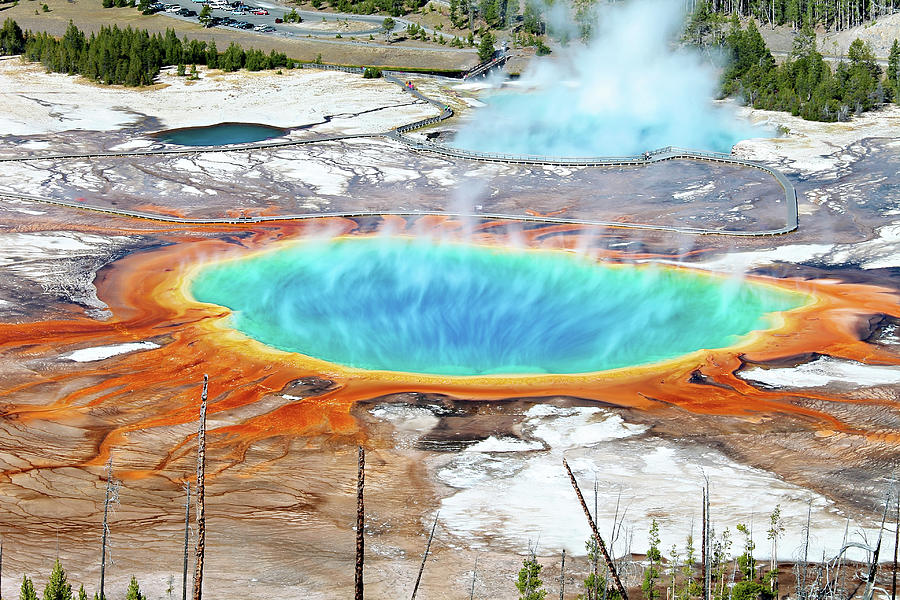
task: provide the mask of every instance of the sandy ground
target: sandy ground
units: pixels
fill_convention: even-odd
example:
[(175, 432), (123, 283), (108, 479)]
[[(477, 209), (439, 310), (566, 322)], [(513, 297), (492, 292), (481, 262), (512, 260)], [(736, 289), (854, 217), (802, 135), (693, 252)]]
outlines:
[[(872, 528), (873, 500), (881, 495), (898, 453), (894, 443), (812, 430), (802, 419), (749, 416), (702, 418), (674, 409), (648, 415), (559, 397), (476, 404), (423, 395), (399, 395), (362, 403), (354, 413), (370, 438), (367, 581), (370, 598), (404, 597), (411, 588), (427, 530), (437, 509), (443, 516), (419, 598), (467, 598), (477, 555), (475, 598), (516, 598), (512, 580), (530, 540), (539, 544), (549, 590), (556, 591), (557, 551), (571, 552), (569, 598), (574, 597), (576, 576), (584, 572), (585, 525), (558, 468), (566, 455), (587, 491), (598, 480), (603, 531), (610, 529), (618, 493), (629, 508), (628, 524), (614, 546), (620, 556), (645, 550), (647, 515), (660, 519), (665, 547), (682, 542), (699, 513), (695, 495), (704, 471), (712, 478), (718, 527), (751, 520), (761, 528), (774, 504), (781, 503), (790, 532), (781, 549), (794, 557), (807, 504), (814, 508), (816, 550), (835, 548), (850, 517), (851, 533)], [(194, 210), (211, 189), (228, 199), (252, 194), (240, 182), (260, 180), (259, 206), (293, 201), (348, 206), (367, 194), (391, 207), (428, 207), (436, 199), (548, 209), (581, 192), (588, 208), (598, 181), (581, 170), (551, 170), (468, 164), (412, 155), (397, 144), (359, 140), (298, 153), (198, 155), (159, 163), (37, 165), (0, 167), (4, 184), (56, 191), (83, 188), (114, 202), (141, 192), (168, 209)], [(346, 598), (351, 585), (354, 447), (325, 438), (277, 438), (255, 444), (237, 461), (220, 430), (303, 398), (316, 383), (298, 382), (295, 390), (274, 390), (252, 408), (219, 412), (210, 427), (216, 444), (209, 457), (217, 472), (210, 485), (210, 547), (207, 593), (247, 597)], [(293, 127), (341, 114), (313, 131), (376, 131), (434, 113), (431, 107), (414, 103), (390, 84), (334, 73), (206, 75), (194, 85), (167, 75), (158, 91), (102, 88), (7, 61), (0, 63), (0, 86), (9, 109), (0, 118), (7, 149), (19, 135), (34, 153), (66, 147), (88, 136), (125, 145), (147, 121), (166, 128), (219, 122), (222, 113), (240, 114), (243, 120)], [(609, 242), (667, 254), (702, 248), (693, 264), (717, 270), (796, 268), (811, 278), (841, 267), (887, 286), (900, 249), (890, 193), (865, 212), (853, 205), (881, 194), (861, 167), (876, 154), (870, 138), (897, 135), (900, 113), (893, 109), (837, 125), (812, 124), (779, 114), (747, 110), (748, 118), (786, 125), (790, 131), (784, 138), (743, 142), (736, 152), (783, 168), (801, 187), (802, 230), (794, 237), (733, 242), (691, 240), (618, 232)], [(101, 466), (84, 466), (105, 423), (126, 424), (158, 390), (138, 390), (117, 406), (104, 406), (75, 421), (33, 420), (27, 428), (8, 420), (0, 428), (0, 458), (3, 468), (0, 527), (9, 544), (4, 592), (12, 598), (22, 572), (45, 576), (56, 531), (73, 580), (95, 589)], [(58, 318), (87, 306), (102, 319), (103, 299), (92, 295), (97, 270), (121, 256), (205, 233), (95, 216), (32, 203), (5, 202), (0, 237), (0, 267), (5, 283), (0, 308), (8, 321), (32, 321), (36, 315)], [(113, 596), (137, 573), (153, 599), (177, 596), (180, 577), (181, 480), (193, 469), (188, 427), (170, 426), (130, 432), (118, 457), (124, 483), (112, 526), (114, 565), (107, 571)], [(883, 401), (878, 406), (836, 402), (828, 409), (863, 430), (890, 433), (898, 428), (896, 372), (846, 361), (818, 360), (804, 367), (756, 365), (743, 374), (744, 380)], [(97, 382), (88, 368), (114, 368), (123, 357), (165, 352), (166, 336), (119, 345), (33, 349), (24, 357), (0, 354), (0, 381), (23, 384), (62, 370), (77, 375), (64, 386), (49, 383), (10, 401), (39, 406)], [(174, 447), (181, 448), (158, 476), (128, 476), (128, 469), (151, 468)], [(679, 192), (690, 203), (718, 176), (702, 178)], [(885, 325), (875, 336), (885, 348), (898, 345), (897, 330)], [(309, 197), (295, 200), (285, 185), (291, 179), (311, 189)], [(640, 584), (640, 566), (629, 561), (629, 584)], [(824, 228), (850, 222), (859, 229)], [(283, 178), (264, 170), (266, 160)], [(116, 236), (96, 232), (115, 228)]]

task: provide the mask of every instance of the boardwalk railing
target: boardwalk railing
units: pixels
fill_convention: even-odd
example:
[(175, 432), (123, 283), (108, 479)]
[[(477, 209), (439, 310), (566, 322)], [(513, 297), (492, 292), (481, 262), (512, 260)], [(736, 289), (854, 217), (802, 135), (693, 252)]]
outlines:
[(504, 53), (501, 56), (485, 61), (474, 67), (463, 76), (463, 81), (486, 73), (493, 68), (502, 65), (509, 59), (509, 55)]
[(362, 74), (365, 70), (361, 67), (355, 67), (317, 63), (301, 63), (301, 68), (306, 69), (313, 69), (335, 71), (357, 74)]

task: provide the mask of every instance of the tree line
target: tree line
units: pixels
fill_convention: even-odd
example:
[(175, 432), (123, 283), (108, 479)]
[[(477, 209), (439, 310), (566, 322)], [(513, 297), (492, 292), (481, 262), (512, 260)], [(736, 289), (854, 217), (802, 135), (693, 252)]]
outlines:
[(796, 30), (806, 25), (813, 27), (820, 25), (833, 30), (847, 29), (895, 12), (900, 11), (900, 1), (896, 0), (690, 0), (691, 4), (689, 8), (693, 11), (701, 10), (710, 13), (754, 18), (761, 23), (773, 26), (789, 24)]
[(887, 71), (883, 73), (870, 46), (857, 38), (850, 46), (847, 57), (832, 68), (817, 49), (815, 33), (810, 25), (804, 25), (794, 42), (790, 57), (777, 66), (753, 19), (743, 29), (734, 15), (729, 33), (724, 38), (724, 46), (730, 55), (731, 60), (723, 75), (723, 92), (725, 96), (740, 95), (754, 108), (785, 111), (808, 120), (825, 121), (847, 120), (851, 115), (871, 110), (887, 102), (900, 101), (900, 45), (895, 39), (890, 55)]
[(41, 63), (50, 71), (72, 75), (78, 74), (101, 83), (140, 86), (152, 84), (162, 67), (179, 66), (179, 73), (184, 73), (184, 65), (203, 65), (228, 71), (235, 71), (244, 68), (253, 71), (282, 68), (293, 68), (294, 62), (283, 53), (272, 52), (267, 54), (255, 49), (245, 50), (233, 41), (223, 53), (219, 52), (214, 41), (209, 42), (178, 38), (173, 29), (169, 29), (163, 34), (128, 28), (120, 29), (117, 25), (102, 27), (99, 32), (87, 36), (71, 22), (61, 39), (42, 32), (24, 32), (12, 19), (6, 19), (0, 33), (0, 55), (22, 54), (29, 61)]
[[(73, 592), (72, 584), (68, 582), (67, 575), (58, 558), (53, 567), (42, 596), (43, 600), (89, 600), (83, 584), (79, 588), (77, 592)], [(19, 600), (38, 600), (39, 598), (33, 582), (28, 576), (24, 575), (20, 589)], [(141, 591), (136, 579), (133, 575), (126, 591), (125, 600), (146, 600), (146, 596)], [(106, 600), (106, 596), (96, 591), (92, 600)]]
[[(780, 506), (776, 506), (769, 515), (762, 532), (769, 546), (770, 559), (762, 561), (755, 557), (758, 545), (752, 524), (738, 523), (734, 529), (726, 528), (718, 536), (708, 522), (700, 535), (708, 542), (699, 546), (692, 532), (686, 537), (683, 546), (674, 545), (667, 551), (662, 547), (659, 522), (651, 518), (648, 534), (649, 546), (634, 578), (639, 578), (640, 600), (774, 600), (791, 592), (795, 597), (825, 600), (850, 600), (864, 586), (864, 597), (871, 598), (876, 585), (879, 551), (883, 544), (882, 536), (863, 545), (869, 557), (860, 563), (845, 557), (846, 538), (838, 555), (831, 560), (809, 561), (810, 515), (807, 519), (804, 549), (792, 567), (794, 582), (793, 589), (784, 589), (783, 576), (790, 573), (777, 562), (778, 548), (787, 531)], [(610, 584), (609, 575), (598, 559), (598, 546), (591, 537), (586, 543), (587, 557), (592, 566), (579, 585), (577, 600), (623, 600), (620, 592)], [(544, 567), (536, 558), (536, 549), (531, 546), (513, 582), (521, 600), (545, 600), (549, 593), (541, 574)], [(559, 598), (566, 597), (566, 554), (563, 550), (559, 582), (549, 587), (559, 587)], [(897, 505), (890, 500), (885, 503), (882, 525), (884, 530), (889, 505)], [(897, 570), (896, 559), (886, 575), (893, 579)]]

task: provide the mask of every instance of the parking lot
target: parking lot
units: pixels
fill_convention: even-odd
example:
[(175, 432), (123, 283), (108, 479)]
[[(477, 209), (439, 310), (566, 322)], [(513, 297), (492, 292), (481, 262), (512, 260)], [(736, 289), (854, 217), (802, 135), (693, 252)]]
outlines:
[[(319, 28), (304, 28), (302, 24), (314, 18), (317, 24), (322, 21), (331, 22), (345, 21), (346, 17), (329, 13), (312, 13), (308, 11), (295, 11), (300, 15), (301, 21), (288, 24), (283, 23), (284, 17), (291, 9), (267, 3), (248, 5), (236, 0), (228, 4), (212, 4), (207, 0), (197, 1), (187, 0), (177, 4), (166, 4), (158, 3), (151, 5), (152, 9), (166, 16), (189, 21), (198, 22), (200, 12), (205, 4), (209, 4), (212, 11), (212, 20), (209, 26), (250, 30), (287, 37), (336, 37), (341, 31), (330, 31)], [(358, 27), (346, 35), (366, 37), (382, 33), (381, 23), (384, 17), (363, 15), (353, 15), (351, 20), (365, 24), (362, 29)]]

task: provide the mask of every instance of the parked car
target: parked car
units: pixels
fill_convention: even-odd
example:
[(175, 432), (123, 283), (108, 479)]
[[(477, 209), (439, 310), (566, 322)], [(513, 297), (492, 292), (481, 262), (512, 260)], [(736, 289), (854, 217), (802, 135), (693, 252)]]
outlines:
[(283, 19), (281, 18), (275, 18), (275, 23), (278, 24), (283, 23)]
[(165, 10), (168, 13), (178, 13), (183, 8), (179, 5), (168, 5)]
[(277, 30), (275, 28), (269, 25), (265, 25), (260, 31), (265, 33), (269, 33), (274, 32)]
[(254, 25), (252, 23), (246, 22), (240, 25), (241, 30), (242, 29), (253, 29), (254, 27)]
[(252, 14), (259, 15), (267, 15), (270, 13), (265, 9), (261, 8), (257, 8), (253, 10), (252, 9)]
[(236, 8), (231, 11), (231, 14), (236, 15), (245, 15), (246, 13), (245, 11), (239, 8)]
[(180, 16), (187, 17), (192, 17), (197, 16), (197, 12), (193, 10), (184, 8), (180, 9), (176, 14)]

